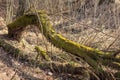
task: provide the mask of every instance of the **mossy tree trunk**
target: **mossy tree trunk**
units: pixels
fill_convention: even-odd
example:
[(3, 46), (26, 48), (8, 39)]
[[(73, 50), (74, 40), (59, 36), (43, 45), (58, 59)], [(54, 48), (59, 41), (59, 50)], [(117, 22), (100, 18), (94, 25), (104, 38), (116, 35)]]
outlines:
[[(38, 26), (39, 30), (41, 31), (48, 41), (56, 47), (72, 54), (82, 58), (84, 60), (95, 70), (95, 72), (99, 74), (99, 75), (103, 76), (107, 76), (107, 75), (104, 71), (101, 66), (102, 66), (101, 64), (107, 64), (107, 60), (106, 63), (103, 61), (105, 60), (114, 59), (110, 61), (112, 62), (110, 63), (114, 63), (115, 61), (119, 63), (120, 64), (119, 60), (120, 60), (119, 58), (117, 58), (110, 56), (112, 55), (111, 53), (103, 52), (99, 50), (89, 47), (79, 44), (68, 39), (67, 39), (60, 34), (56, 33), (51, 24), (48, 18), (47, 13), (46, 15), (44, 11), (40, 11), (38, 12), (39, 16), (34, 14), (27, 14), (20, 17), (13, 22), (11, 24), (7, 25), (8, 29), (8, 35), (9, 37), (13, 37), (18, 40), (20, 40), (22, 33), (28, 24), (29, 25), (34, 25)], [(120, 65), (116, 65), (119, 67), (120, 67)], [(38, 23), (40, 22), (41, 24)], [(103, 75), (100, 74), (105, 74)]]

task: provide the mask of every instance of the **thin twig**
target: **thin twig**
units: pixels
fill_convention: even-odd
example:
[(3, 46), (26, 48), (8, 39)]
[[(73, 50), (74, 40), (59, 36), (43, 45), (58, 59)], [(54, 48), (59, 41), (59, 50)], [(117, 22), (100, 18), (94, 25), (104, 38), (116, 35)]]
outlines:
[(13, 80), (14, 79), (17, 72), (17, 70), (15, 70), (15, 72), (10, 80)]

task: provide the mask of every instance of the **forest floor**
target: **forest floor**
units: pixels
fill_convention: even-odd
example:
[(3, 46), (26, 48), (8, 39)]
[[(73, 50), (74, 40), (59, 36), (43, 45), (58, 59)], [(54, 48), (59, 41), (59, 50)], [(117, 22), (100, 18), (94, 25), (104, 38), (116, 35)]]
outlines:
[[(20, 58), (16, 58), (9, 54), (9, 52), (6, 52), (1, 46), (0, 49), (0, 80), (65, 80), (69, 79), (70, 80), (74, 80), (78, 79), (79, 80), (78, 77), (72, 77), (67, 74), (64, 74), (60, 73), (60, 74), (55, 72), (51, 72), (51, 69), (47, 68), (49, 69), (45, 68), (45, 69), (38, 66), (35, 65), (37, 65), (36, 63), (32, 63), (28, 61), (21, 61), (21, 59)], [(37, 28), (34, 28), (37, 26), (28, 26), (28, 28), (23, 35), (23, 38), (21, 42), (19, 42), (15, 40), (8, 38), (7, 35), (8, 31), (4, 20), (1, 16), (0, 25), (0, 39), (2, 39), (8, 43), (16, 48), (19, 48), (22, 52), (23, 50), (24, 54), (28, 56), (28, 58), (35, 60), (36, 60), (37, 53), (35, 49), (36, 44), (37, 45), (41, 45), (40, 46), (51, 54), (47, 54), (52, 58), (53, 61), (62, 63), (67, 62), (67, 63), (71, 63), (71, 60), (73, 56), (69, 56), (69, 55), (64, 53), (67, 53), (63, 51), (58, 49), (53, 46), (48, 42), (47, 41), (44, 37), (43, 38), (40, 32), (39, 32)], [(39, 61), (46, 64), (46, 61), (41, 58), (40, 57)], [(81, 78), (83, 78), (83, 76), (78, 76)], [(47, 66), (42, 66), (45, 67), (50, 65), (45, 65)], [(46, 48), (47, 45), (47, 50)], [(33, 28), (30, 28), (31, 27)], [(58, 70), (59, 72), (59, 69)]]
[[(53, 80), (53, 76), (52, 72), (48, 71), (44, 71), (39, 68), (32, 66), (31, 68), (28, 64), (27, 66), (27, 62), (22, 62), (18, 60), (20, 59), (16, 59), (10, 55), (6, 52), (4, 50), (1, 46), (0, 49), (0, 80)], [(3, 36), (5, 40), (6, 38), (4, 37), (5, 33), (6, 35), (8, 31), (7, 30), (5, 19), (6, 13), (6, 4), (4, 4), (0, 3), (0, 38), (3, 38)], [(15, 44), (17, 43), (18, 46), (20, 44), (16, 41), (9, 40), (8, 42)], [(36, 34), (32, 33), (34, 34), (30, 33), (33, 35), (32, 39), (33, 37), (32, 41), (34, 41), (35, 40), (34, 35)], [(30, 52), (29, 49), (28, 51)]]
[[(59, 25), (59, 23), (55, 25), (54, 26), (57, 32), (62, 34), (64, 36), (69, 39), (88, 46), (102, 50), (108, 50), (106, 49), (112, 50), (116, 50), (120, 48), (120, 44), (119, 39), (120, 41), (119, 32), (120, 28), (119, 27), (119, 21), (116, 21), (117, 24), (117, 27), (115, 30), (114, 25), (115, 27), (114, 22), (115, 23), (113, 19), (118, 18), (120, 17), (119, 12), (116, 12), (116, 14), (114, 14), (117, 17), (113, 17), (113, 13), (114, 12), (109, 11), (112, 9), (106, 6), (102, 7), (98, 7), (102, 9), (101, 12), (98, 8), (98, 18), (93, 18), (94, 15), (89, 15), (85, 17), (83, 13), (82, 16), (77, 15), (81, 18), (79, 19), (74, 19), (72, 20), (71, 18), (73, 18), (71, 15), (67, 16), (67, 17), (71, 19), (71, 20), (64, 18), (64, 16)], [(68, 79), (68, 76), (51, 72), (49, 69), (44, 70), (39, 68), (40, 67), (36, 67), (36, 64), (32, 65), (31, 66), (28, 62), (19, 60), (19, 59), (15, 58), (7, 53), (1, 46), (0, 49), (0, 80), (80, 80), (79, 78)], [(65, 54), (66, 52), (60, 50), (56, 48), (49, 43), (47, 41), (41, 34), (37, 28), (34, 27), (36, 26), (29, 26), (23, 35), (23, 40), (20, 42), (10, 39), (6, 37), (7, 33), (8, 33), (6, 24), (5, 19), (6, 10), (5, 5), (0, 5), (0, 38), (6, 40), (7, 42), (23, 51), (31, 58), (35, 59), (37, 53), (34, 48), (37, 45), (41, 46), (50, 53), (52, 53), (48, 55), (54, 57), (53, 61), (60, 61), (60, 59), (63, 63), (65, 59), (67, 63), (68, 62), (71, 62), (73, 56), (72, 56)], [(93, 9), (88, 9), (88, 13), (89, 11), (91, 12), (87, 14), (92, 14), (94, 13)], [(117, 10), (120, 11), (120, 7), (117, 7)], [(102, 26), (102, 28), (100, 27), (95, 27), (98, 26)], [(55, 21), (59, 21), (61, 19), (57, 20)], [(105, 10), (110, 9), (107, 11)], [(114, 44), (111, 46), (109, 45)], [(109, 17), (109, 21), (108, 19)], [(115, 44), (114, 42), (115, 40)], [(47, 49), (46, 47), (47, 45)], [(61, 58), (62, 56), (62, 60)]]
[[(26, 62), (23, 62), (25, 63), (19, 61), (19, 58), (18, 60), (13, 57), (6, 52), (4, 51), (2, 47), (0, 47), (0, 80), (53, 80), (53, 74), (49, 71), (44, 71), (40, 69), (33, 66), (32, 67), (28, 66)], [(0, 29), (1, 27), (0, 32), (0, 38), (3, 38), (3, 35), (6, 34), (7, 34), (7, 27), (5, 26), (6, 24), (5, 25), (4, 21), (2, 17), (0, 17)], [(18, 42), (14, 41), (13, 42), (14, 44), (16, 43), (20, 44)], [(12, 41), (11, 39), (10, 42)]]
[[(22, 61), (18, 59), (20, 58), (15, 58), (9, 54), (1, 47), (0, 48), (0, 80), (63, 80), (68, 79), (67, 75), (59, 74), (59, 75), (56, 73), (50, 72), (52, 71), (48, 69), (44, 69), (44, 70), (38, 67), (36, 67), (36, 63), (34, 64), (28, 64), (30, 63), (26, 61)], [(4, 16), (3, 14), (2, 16), (3, 12), (0, 17), (0, 39), (2, 39), (6, 41), (6, 42), (23, 51), (25, 51), (23, 52), (29, 56), (27, 57), (34, 59), (34, 61), (37, 54), (37, 52), (35, 50), (35, 46), (38, 45), (39, 45), (45, 49), (45, 45), (47, 45), (47, 50), (55, 55), (51, 57), (54, 57), (54, 61), (58, 61), (62, 59), (58, 59), (57, 55), (58, 56), (62, 55), (64, 59), (65, 57), (69, 62), (70, 60), (68, 56), (67, 58), (67, 54), (61, 55), (61, 53), (66, 53), (58, 49), (53, 47), (52, 45), (48, 43), (46, 39), (43, 39), (44, 37), (43, 38), (41, 34), (36, 27), (35, 29), (35, 26), (28, 26), (28, 28), (23, 35), (23, 38), (21, 42), (19, 42), (15, 40), (8, 38), (7, 35), (8, 32), (7, 27)], [(41, 60), (39, 61), (44, 63), (44, 60), (39, 59)], [(71, 79), (69, 80), (75, 80), (76, 78)], [(49, 54), (50, 56), (52, 55), (50, 54)]]

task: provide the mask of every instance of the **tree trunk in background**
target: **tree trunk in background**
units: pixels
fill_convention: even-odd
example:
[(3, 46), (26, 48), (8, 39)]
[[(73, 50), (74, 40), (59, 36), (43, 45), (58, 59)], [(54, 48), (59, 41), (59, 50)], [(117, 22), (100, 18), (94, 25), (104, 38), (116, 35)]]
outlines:
[(6, 19), (6, 23), (8, 24), (12, 22), (13, 18), (13, 9), (14, 1), (12, 0), (7, 0), (6, 2), (7, 6), (7, 10)]
[(16, 17), (16, 18), (22, 16), (30, 7), (30, 0), (19, 0), (19, 6), (17, 10)]

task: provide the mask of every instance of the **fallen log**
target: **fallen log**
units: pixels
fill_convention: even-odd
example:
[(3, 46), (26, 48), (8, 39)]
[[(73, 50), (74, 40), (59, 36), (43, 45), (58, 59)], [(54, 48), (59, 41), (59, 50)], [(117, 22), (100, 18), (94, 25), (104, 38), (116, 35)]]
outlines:
[(39, 11), (37, 14), (39, 15), (33, 14), (26, 14), (20, 17), (10, 24), (7, 25), (8, 29), (8, 35), (9, 37), (13, 37), (18, 40), (20, 40), (20, 39), (22, 35), (22, 33), (25, 29), (27, 25), (34, 25), (38, 26), (38, 27), (41, 32), (51, 44), (52, 44), (56, 47), (72, 54), (73, 55), (75, 55), (82, 58), (84, 60), (96, 71), (96, 73), (100, 74), (104, 74), (105, 73), (106, 75), (101, 75), (103, 76), (107, 76), (107, 75), (104, 71), (102, 67), (101, 66), (103, 65), (101, 65), (104, 58), (110, 59), (108, 58), (111, 57), (111, 53), (105, 52), (103, 52), (99, 50), (89, 47), (82, 45), (68, 39), (67, 39), (61, 35), (57, 33), (56, 33), (51, 24), (49, 19), (48, 18), (47, 14), (43, 11)]

